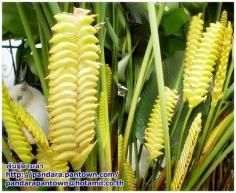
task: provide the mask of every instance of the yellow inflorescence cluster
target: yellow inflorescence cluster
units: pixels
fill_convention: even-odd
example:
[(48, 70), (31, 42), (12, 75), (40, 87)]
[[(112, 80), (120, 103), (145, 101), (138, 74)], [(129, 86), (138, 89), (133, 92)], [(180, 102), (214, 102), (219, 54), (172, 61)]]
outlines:
[(112, 83), (112, 71), (108, 64), (106, 64), (106, 72), (107, 86), (107, 94), (108, 104), (112, 103), (111, 102), (111, 97)]
[(13, 150), (24, 163), (31, 163), (31, 162), (34, 158), (33, 154), (31, 152), (32, 149), (30, 144), (27, 139), (22, 129), (24, 127), (23, 126), (20, 121), (15, 114), (12, 104), (12, 102), (10, 98), (6, 87), (3, 81), (2, 86), (2, 113), (4, 124), (6, 128), (6, 131), (8, 135), (8, 138)]
[(48, 100), (49, 106), (50, 140), (52, 144), (52, 149), (59, 155), (55, 158), (59, 160), (71, 161), (74, 167), (78, 169), (86, 159), (94, 145), (95, 127), (95, 123), (94, 123), (97, 104), (97, 88), (96, 90), (97, 85), (100, 63), (96, 61), (99, 57), (97, 52), (99, 51), (98, 40), (95, 35), (97, 32), (97, 28), (91, 25), (95, 19), (95, 15), (89, 15), (89, 11), (84, 9), (76, 8), (75, 9), (73, 14), (61, 13), (55, 15), (56, 25), (52, 27), (53, 35), (51, 42), (52, 46), (50, 50), (50, 63), (48, 67), (50, 71), (49, 77), (49, 96)]
[(227, 25), (228, 18), (228, 14), (226, 10), (223, 10), (221, 14), (220, 22), (226, 27)]
[(19, 104), (17, 102), (13, 101), (12, 106), (13, 107), (15, 112), (17, 116), (24, 126), (30, 133), (38, 146), (41, 147), (48, 148), (49, 146), (48, 142), (47, 137), (46, 137), (44, 132), (37, 121)]
[(209, 85), (212, 78), (215, 64), (219, 54), (220, 54), (220, 46), (223, 39), (224, 31), (224, 26), (219, 22), (215, 23), (210, 23), (210, 27), (206, 28), (206, 32), (204, 32), (202, 38), (191, 66), (189, 67), (188, 72), (185, 72), (185, 78), (186, 76), (185, 82), (186, 86), (184, 89), (184, 94), (186, 97), (190, 108), (194, 108), (204, 100), (206, 99), (206, 95), (208, 91)]
[(214, 86), (212, 92), (212, 99), (211, 104), (212, 106), (216, 106), (217, 102), (220, 100), (223, 95), (222, 91), (226, 77), (227, 68), (229, 56), (231, 49), (232, 43), (231, 45), (232, 40), (232, 36), (233, 30), (231, 24), (231, 22), (228, 22), (228, 24), (225, 30), (224, 34), (224, 38), (222, 44), (220, 55), (219, 63), (217, 69), (214, 81)]
[[(164, 140), (162, 123), (160, 102), (159, 98), (155, 101), (155, 103), (153, 107), (152, 112), (149, 119), (148, 125), (145, 131), (145, 138), (146, 142), (145, 145), (150, 155), (150, 159), (154, 159), (163, 154), (162, 150), (164, 147)], [(167, 87), (165, 87), (166, 104), (167, 110), (168, 123), (170, 124), (178, 98), (176, 90), (171, 90)]]
[(101, 140), (103, 147), (104, 148), (107, 141), (106, 136), (107, 129), (108, 129), (106, 125), (105, 114), (105, 105), (106, 101), (105, 96), (103, 90), (100, 94), (99, 104), (98, 111), (99, 128), (101, 132), (100, 131), (101, 135), (101, 139), (103, 140)]
[(128, 162), (124, 162), (123, 165), (123, 170), (124, 178), (126, 183), (125, 187), (127, 188), (124, 190), (135, 191), (136, 189), (136, 181), (134, 173), (134, 171), (133, 171), (131, 166)]
[[(204, 22), (202, 19), (202, 13), (200, 13), (197, 15), (192, 17), (189, 28), (188, 32), (187, 41), (186, 45), (187, 45), (185, 52), (184, 64), (184, 68), (183, 83), (184, 89), (186, 89), (188, 88), (188, 84), (186, 84), (187, 74), (188, 76), (190, 66), (192, 65), (195, 55), (196, 57), (197, 50), (199, 46), (200, 39), (202, 38), (203, 32), (203, 26)], [(184, 102), (186, 99), (185, 92), (184, 94), (183, 92), (183, 96)]]
[(171, 184), (171, 190), (176, 191), (180, 190), (185, 177), (191, 160), (195, 145), (197, 141), (199, 133), (201, 129), (201, 113), (199, 113), (195, 118), (191, 126), (186, 140), (182, 151), (181, 156), (177, 164), (172, 183)]
[(117, 146), (118, 152), (118, 157), (117, 155), (118, 159), (118, 167), (120, 167), (123, 160), (123, 136), (120, 134), (118, 137), (118, 148)]

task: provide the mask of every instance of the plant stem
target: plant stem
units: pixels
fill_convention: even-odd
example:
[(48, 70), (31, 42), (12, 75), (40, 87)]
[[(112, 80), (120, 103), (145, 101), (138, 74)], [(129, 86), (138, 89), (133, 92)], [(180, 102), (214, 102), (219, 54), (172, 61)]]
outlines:
[(54, 15), (61, 12), (60, 6), (59, 6), (57, 2), (48, 2), (48, 4), (53, 14)]
[(44, 78), (44, 76), (41, 64), (40, 63), (40, 59), (33, 39), (33, 35), (30, 27), (28, 22), (24, 11), (23, 4), (21, 3), (16, 3), (19, 14), (28, 39), (31, 50), (33, 53), (33, 57), (34, 59), (37, 72), (38, 75), (40, 80), (44, 95), (45, 99), (46, 102), (47, 100), (48, 94), (48, 90), (46, 82)]
[(141, 190), (144, 190), (146, 178), (147, 178), (149, 169), (152, 162), (152, 161), (149, 157), (148, 160), (146, 163), (147, 163), (144, 171), (143, 183), (142, 184)]
[(223, 151), (225, 152), (222, 152), (218, 158), (211, 164), (209, 169), (205, 172), (204, 176), (200, 178), (202, 179), (200, 181), (196, 186), (196, 190), (198, 190), (201, 186), (202, 184), (208, 177), (216, 168), (223, 160), (233, 149), (234, 148), (234, 144), (233, 142)]
[(227, 89), (225, 94), (223, 98), (224, 101), (226, 101), (233, 95), (234, 91), (234, 83), (232, 83), (228, 89)]
[(171, 138), (172, 138), (179, 123), (179, 120), (182, 114), (185, 103), (185, 102), (182, 101), (176, 118), (174, 121), (174, 125), (171, 131), (170, 139)]
[(134, 139), (134, 147), (135, 161), (136, 175), (136, 180), (138, 181), (140, 176), (139, 173), (139, 165), (138, 154), (138, 150), (137, 139)]
[(157, 23), (156, 18), (155, 4), (153, 3), (148, 3), (148, 10), (151, 33), (153, 44), (153, 52), (155, 61), (155, 65), (157, 77), (157, 82), (160, 100), (161, 112), (162, 121), (164, 138), (165, 153), (165, 157), (167, 174), (167, 182), (166, 189), (169, 190), (171, 189), (171, 162), (170, 149), (169, 132), (167, 116), (166, 103), (165, 97), (164, 82), (162, 65), (160, 47), (158, 31)]
[(192, 174), (189, 179), (187, 186), (186, 185), (185, 190), (191, 190), (191, 189), (195, 183), (199, 180), (199, 178), (207, 167), (208, 167), (211, 162), (219, 152), (223, 146), (227, 143), (228, 140), (232, 138), (234, 132), (233, 125), (232, 123), (231, 127), (227, 130), (219, 141), (206, 159)]
[(50, 28), (54, 25), (55, 21), (55, 20), (52, 15), (49, 9), (48, 8), (47, 4), (44, 2), (42, 3), (41, 4), (42, 8), (47, 20), (48, 24)]
[(150, 39), (144, 56), (144, 57), (140, 71), (138, 78), (137, 83), (135, 87), (134, 93), (131, 104), (127, 122), (124, 135), (123, 152), (123, 156), (126, 157), (129, 138), (130, 137), (131, 129), (135, 112), (138, 99), (142, 89), (143, 82), (145, 78), (144, 76), (146, 71), (148, 67), (150, 55), (151, 54), (152, 44), (151, 40)]
[(222, 6), (222, 2), (218, 2), (217, 7), (216, 17), (215, 20), (216, 22), (219, 21), (221, 13)]
[(41, 27), (44, 33), (45, 38), (46, 36), (47, 41), (49, 41), (51, 37), (51, 33), (47, 25), (47, 21), (46, 21), (41, 9), (40, 4), (38, 3), (33, 3), (33, 6), (36, 12), (37, 18), (37, 22), (38, 20), (39, 24)]
[(193, 109), (191, 108), (189, 108), (186, 116), (181, 130), (179, 143), (177, 151), (176, 160), (177, 161), (179, 160), (181, 152), (182, 146), (183, 138), (186, 128), (189, 118)]

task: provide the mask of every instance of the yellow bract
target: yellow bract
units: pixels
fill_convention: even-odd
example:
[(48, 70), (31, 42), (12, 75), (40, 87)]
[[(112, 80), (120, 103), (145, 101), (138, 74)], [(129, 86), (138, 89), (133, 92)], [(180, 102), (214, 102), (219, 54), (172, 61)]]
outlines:
[(204, 100), (206, 99), (209, 86), (210, 82), (212, 78), (215, 64), (219, 54), (220, 54), (220, 49), (223, 38), (224, 32), (224, 26), (219, 22), (215, 23), (210, 23), (210, 27), (206, 28), (206, 32), (204, 32), (200, 42), (199, 47), (196, 51), (196, 54), (193, 60), (192, 64), (189, 68), (187, 72), (185, 72), (185, 78), (186, 76), (185, 82), (186, 86), (183, 91), (186, 97), (189, 104), (189, 108), (193, 108), (200, 104)]
[(174, 173), (174, 177), (173, 180), (171, 184), (171, 190), (176, 191), (180, 190), (185, 177), (188, 169), (189, 164), (190, 164), (195, 145), (197, 141), (199, 133), (201, 129), (201, 121), (202, 123), (201, 117), (201, 113), (198, 113), (193, 122), (191, 126), (186, 140), (184, 146), (179, 160), (177, 164), (176, 169)]
[(30, 144), (27, 139), (22, 129), (24, 127), (23, 126), (18, 118), (15, 113), (13, 108), (11, 99), (10, 98), (6, 87), (4, 81), (2, 84), (2, 112), (4, 124), (6, 128), (6, 130), (10, 144), (11, 145), (13, 150), (24, 163), (31, 163), (31, 162), (34, 158), (33, 154), (31, 152), (32, 149)]
[(220, 55), (219, 62), (216, 73), (214, 81), (214, 85), (211, 95), (212, 93), (212, 99), (211, 104), (212, 106), (216, 106), (217, 102), (220, 100), (223, 95), (223, 92), (222, 92), (224, 84), (226, 77), (227, 68), (229, 56), (231, 50), (232, 44), (231, 45), (232, 40), (232, 36), (233, 30), (231, 24), (231, 22), (228, 22), (228, 25), (225, 31), (223, 40)]
[[(162, 123), (161, 112), (160, 102), (159, 97), (155, 102), (154, 106), (153, 107), (152, 112), (149, 119), (148, 125), (145, 131), (145, 138), (146, 142), (145, 145), (150, 155), (150, 159), (154, 159), (164, 153), (162, 151), (164, 147), (164, 139)], [(171, 90), (167, 87), (165, 87), (166, 104), (167, 112), (168, 123), (170, 124), (171, 120), (173, 116), (175, 107), (177, 103), (178, 98), (176, 90)]]
[(50, 133), (49, 134), (53, 149), (57, 155), (55, 158), (59, 160), (72, 161), (74, 169), (79, 169), (87, 158), (94, 145), (95, 127), (95, 116), (97, 105), (97, 84), (99, 73), (100, 63), (96, 61), (99, 58), (98, 53), (99, 51), (98, 40), (96, 36), (97, 30), (94, 26), (91, 25), (95, 19), (95, 15), (89, 15), (89, 10), (75, 8), (73, 14), (67, 13), (60, 13), (54, 16), (57, 23), (52, 28), (53, 36), (50, 42), (52, 45), (50, 51), (50, 63), (48, 67), (50, 71), (48, 78), (49, 80), (49, 96), (48, 101), (49, 113)]

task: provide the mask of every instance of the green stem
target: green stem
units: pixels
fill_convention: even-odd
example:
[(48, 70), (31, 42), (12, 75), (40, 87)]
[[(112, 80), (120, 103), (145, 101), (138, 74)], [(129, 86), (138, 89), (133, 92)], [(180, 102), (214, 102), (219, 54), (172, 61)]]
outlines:
[(129, 113), (127, 122), (124, 135), (124, 140), (123, 149), (124, 153), (123, 156), (126, 157), (127, 153), (127, 151), (128, 143), (131, 131), (133, 121), (135, 112), (138, 99), (142, 89), (142, 85), (145, 78), (145, 73), (148, 67), (149, 61), (148, 63), (150, 56), (152, 47), (152, 43), (149, 39), (149, 41), (144, 57), (140, 71), (137, 82), (136, 87), (135, 85), (134, 95), (132, 99), (132, 100)]
[(45, 38), (46, 36), (47, 41), (49, 41), (51, 37), (51, 33), (48, 26), (47, 27), (47, 22), (43, 14), (39, 3), (33, 3), (33, 6), (36, 12), (37, 18), (38, 21), (44, 33)]
[(48, 24), (50, 28), (55, 24), (55, 20), (52, 15), (49, 9), (48, 8), (47, 4), (44, 2), (42, 3), (41, 4), (42, 8), (47, 20)]
[(54, 15), (61, 12), (61, 10), (59, 4), (56, 2), (48, 2), (48, 4), (53, 14)]
[(199, 141), (200, 141), (199, 146), (198, 145), (197, 150), (195, 156), (195, 164), (199, 158), (200, 154), (202, 150), (202, 148), (205, 142), (206, 137), (210, 131), (211, 131), (209, 127), (211, 122), (212, 118), (215, 108), (214, 106), (211, 106), (210, 110), (207, 117), (207, 120), (204, 127), (202, 135)]
[(40, 59), (33, 39), (33, 35), (27, 19), (24, 11), (23, 4), (21, 3), (16, 3), (19, 14), (28, 39), (31, 50), (33, 53), (33, 57), (34, 59), (37, 72), (38, 75), (40, 80), (44, 95), (46, 102), (47, 100), (48, 94), (48, 90), (46, 82), (44, 78), (44, 76), (42, 68), (40, 61)]
[(160, 100), (161, 112), (162, 121), (164, 138), (165, 153), (165, 157), (167, 174), (167, 180), (166, 189), (169, 190), (171, 189), (171, 162), (170, 149), (169, 132), (167, 116), (167, 112), (166, 108), (165, 97), (164, 82), (162, 65), (160, 47), (159, 39), (158, 30), (156, 18), (155, 4), (153, 3), (148, 3), (148, 10), (151, 33), (153, 44), (153, 52), (155, 61), (155, 65), (157, 77), (157, 82)]
[(189, 191), (199, 179), (200, 178), (202, 174), (209, 165), (211, 162), (219, 152), (221, 149), (233, 135), (234, 131), (233, 123), (230, 128), (227, 130), (211, 152), (204, 162), (194, 171), (190, 177), (187, 185), (185, 189)]
[(220, 20), (221, 11), (222, 7), (222, 2), (218, 2), (217, 7), (217, 11), (215, 20), (216, 22)]
[(143, 183), (142, 184), (141, 190), (144, 190), (146, 178), (147, 178), (149, 169), (151, 165), (152, 161), (149, 157), (144, 171)]
[(186, 116), (181, 130), (179, 143), (178, 146), (176, 158), (176, 161), (178, 161), (180, 157), (182, 146), (183, 138), (187, 125), (189, 119), (192, 111), (194, 109), (190, 108), (189, 109)]
[(232, 83), (230, 87), (227, 89), (225, 94), (223, 98), (224, 101), (226, 101), (233, 95), (234, 91), (234, 83)]
[(41, 50), (42, 54), (42, 58), (43, 64), (42, 62), (43, 70), (43, 71), (46, 77), (48, 74), (48, 65), (49, 59), (48, 50), (48, 46), (47, 42), (48, 42), (45, 37), (41, 27), (39, 24), (39, 33), (40, 39), (42, 46)]
[(182, 114), (185, 103), (185, 101), (184, 103), (182, 100), (181, 105), (178, 112), (176, 119), (174, 121), (174, 125), (171, 131), (171, 133), (170, 138), (172, 138), (179, 123), (179, 120)]
[(198, 190), (201, 186), (203, 183), (216, 168), (224, 159), (233, 149), (234, 147), (234, 143), (232, 142), (221, 154), (210, 166), (203, 176), (200, 181), (196, 186), (196, 190)]

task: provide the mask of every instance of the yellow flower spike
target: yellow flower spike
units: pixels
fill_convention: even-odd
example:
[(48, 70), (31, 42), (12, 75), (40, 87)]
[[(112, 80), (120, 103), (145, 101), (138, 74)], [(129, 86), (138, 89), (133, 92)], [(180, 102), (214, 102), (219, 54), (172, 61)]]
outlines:
[(181, 190), (181, 187), (186, 175), (188, 168), (189, 165), (191, 161), (193, 152), (201, 129), (201, 121), (202, 123), (201, 117), (201, 113), (198, 113), (193, 122), (189, 130), (189, 132), (184, 145), (180, 158), (177, 164), (172, 183), (171, 184), (171, 190), (173, 191), (177, 191)]
[[(156, 158), (162, 154), (163, 154), (164, 143), (164, 139), (163, 132), (161, 114), (160, 103), (159, 96), (157, 100), (156, 100), (151, 113), (150, 116), (149, 120), (148, 125), (145, 131), (145, 138), (146, 142), (145, 145), (150, 155), (151, 160)], [(175, 107), (177, 103), (178, 98), (176, 90), (171, 90), (167, 87), (165, 87), (166, 102), (167, 112), (168, 121), (169, 125), (173, 116)]]
[(216, 73), (214, 81), (214, 85), (211, 95), (212, 93), (212, 98), (211, 105), (215, 107), (218, 101), (222, 98), (223, 94), (222, 91), (226, 77), (227, 68), (229, 56), (231, 50), (232, 36), (233, 30), (231, 24), (231, 22), (228, 22), (228, 25), (226, 29), (225, 30), (224, 37), (221, 50), (219, 62)]
[(105, 112), (105, 104), (106, 102), (104, 92), (101, 92), (100, 95), (99, 104), (98, 111), (98, 115), (99, 127), (101, 135), (101, 139), (103, 148), (104, 148), (107, 141), (106, 133), (108, 128), (106, 127)]
[(124, 190), (135, 191), (136, 189), (136, 181), (135, 177), (134, 172), (132, 169), (131, 165), (127, 162), (124, 162), (123, 165), (123, 176), (124, 180), (126, 183), (124, 187)]
[(6, 131), (8, 135), (8, 139), (13, 150), (24, 163), (31, 163), (31, 162), (34, 158), (33, 154), (31, 152), (32, 148), (25, 135), (22, 129), (24, 127), (23, 126), (20, 121), (17, 117), (14, 111), (11, 100), (4, 82), (2, 82), (2, 111), (3, 121), (6, 128)]
[[(189, 71), (189, 68), (192, 64), (194, 58), (196, 54), (197, 48), (198, 50), (199, 43), (203, 33), (203, 26), (204, 22), (202, 19), (202, 13), (200, 13), (197, 15), (192, 17), (189, 27), (188, 33), (185, 53), (184, 62), (184, 66), (183, 85), (185, 90), (188, 86), (186, 83), (186, 79), (188, 75)], [(184, 102), (186, 99), (185, 92), (184, 94), (183, 92), (183, 96)]]
[(106, 72), (107, 86), (107, 92), (108, 104), (112, 103), (111, 102), (111, 98), (112, 84), (112, 71), (108, 64), (106, 64)]
[(219, 22), (215, 23), (210, 23), (210, 27), (206, 28), (206, 32), (204, 32), (200, 42), (199, 47), (196, 52), (196, 55), (193, 61), (186, 74), (185, 84), (188, 85), (184, 89), (184, 94), (186, 97), (189, 104), (189, 108), (193, 108), (200, 104), (200, 103), (206, 99), (209, 86), (211, 80), (213, 75), (212, 75), (216, 61), (220, 52), (221, 43), (223, 39), (224, 31), (224, 26)]
[(118, 167), (119, 170), (123, 159), (122, 155), (123, 157), (123, 148), (122, 150), (123, 146), (123, 136), (120, 134), (118, 137), (118, 149), (117, 147), (118, 151), (118, 165), (119, 169)]
[(21, 105), (14, 101), (13, 100), (12, 106), (17, 116), (21, 122), (27, 130), (32, 136), (36, 143), (39, 147), (47, 147), (49, 146), (47, 138), (45, 135), (45, 134), (37, 121), (24, 109)]
[(99, 58), (98, 53), (99, 51), (98, 40), (96, 36), (97, 30), (91, 23), (95, 20), (96, 15), (89, 15), (90, 10), (75, 8), (73, 14), (67, 13), (60, 13), (54, 16), (57, 23), (52, 28), (53, 32), (53, 36), (50, 42), (52, 46), (49, 52), (51, 54), (49, 59), (50, 63), (48, 67), (50, 71), (48, 78), (49, 80), (49, 92), (48, 103), (50, 130), (49, 134), (52, 145), (52, 149), (55, 151), (57, 160), (71, 161), (74, 167), (78, 169), (82, 166), (87, 157), (94, 146), (95, 126), (95, 117), (97, 105), (97, 83), (99, 75), (99, 71), (100, 63), (96, 61)]
[(206, 158), (215, 146), (220, 138), (227, 128), (228, 127), (224, 127), (227, 125), (231, 122), (233, 121), (233, 113), (232, 113), (229, 115), (214, 128), (207, 140), (202, 151), (200, 158), (198, 162), (198, 164), (201, 164)]
[(227, 26), (228, 18), (228, 14), (226, 10), (223, 10), (221, 14), (220, 22), (221, 22), (223, 26), (224, 24), (225, 28)]

